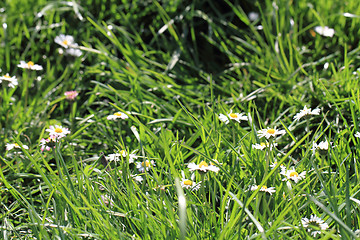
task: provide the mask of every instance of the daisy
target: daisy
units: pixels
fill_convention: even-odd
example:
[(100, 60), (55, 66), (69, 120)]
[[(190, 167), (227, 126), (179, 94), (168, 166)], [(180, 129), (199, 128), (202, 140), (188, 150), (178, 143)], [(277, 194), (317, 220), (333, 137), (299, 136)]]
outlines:
[(115, 120), (119, 118), (123, 119), (127, 119), (128, 117), (125, 113), (119, 112), (117, 112), (112, 115), (107, 116), (107, 120)]
[[(277, 166), (278, 162), (276, 160), (275, 162), (269, 165), (271, 169), (273, 169)], [(286, 168), (282, 163), (280, 166), (281, 171), (285, 170)]]
[(315, 215), (311, 215), (309, 220), (307, 217), (301, 219), (301, 224), (302, 224), (304, 228), (306, 228), (308, 232), (311, 232), (311, 236), (316, 237), (317, 234), (321, 234), (321, 231), (319, 230), (325, 230), (329, 228), (328, 224), (326, 223), (320, 218)]
[(15, 76), (11, 77), (10, 77), (9, 73), (6, 74), (0, 77), (0, 84), (2, 81), (3, 80), (10, 82), (8, 84), (9, 87), (13, 88), (18, 85), (18, 81), (16, 77)]
[(50, 135), (50, 137), (46, 139), (42, 138), (40, 141), (40, 149), (43, 153), (44, 150), (49, 151), (50, 151), (53, 146), (53, 148), (55, 147), (56, 139), (55, 137), (51, 137)]
[(66, 99), (71, 101), (76, 100), (74, 99), (78, 96), (78, 92), (76, 91), (67, 91), (63, 94), (66, 96)]
[[(21, 149), (20, 145), (19, 145), (16, 143), (10, 144), (12, 143), (6, 143), (6, 150), (9, 151), (15, 148), (20, 149)], [(22, 145), (22, 146), (24, 149), (28, 149), (30, 148), (26, 145)]]
[(327, 37), (333, 37), (334, 33), (335, 35), (335, 30), (331, 28), (330, 28), (327, 26), (321, 27), (323, 26), (317, 26), (314, 28), (315, 32), (316, 32), (321, 35)]
[(39, 65), (34, 63), (35, 62), (30, 61), (26, 63), (25, 61), (20, 61), (20, 64), (17, 65), (18, 67), (26, 69), (35, 70), (43, 70), (43, 67)]
[(320, 114), (320, 110), (321, 109), (317, 108), (313, 110), (310, 109), (312, 108), (307, 108), (306, 105), (305, 105), (303, 110), (299, 110), (301, 111), (295, 115), (294, 118), (295, 120), (299, 120), (303, 117), (307, 117), (311, 115), (318, 115)]
[(68, 129), (58, 125), (54, 125), (56, 126), (50, 126), (49, 129), (46, 129), (47, 132), (49, 132), (50, 137), (57, 139), (59, 139), (65, 137), (68, 133), (69, 135), (70, 131)]
[(219, 114), (219, 117), (220, 121), (225, 122), (223, 123), (227, 124), (229, 123), (229, 119), (235, 120), (236, 121), (240, 123), (242, 121), (240, 120), (247, 121), (248, 119), (248, 117), (243, 114), (245, 113), (232, 113), (232, 111), (230, 111), (230, 113), (226, 115), (222, 114)]
[[(261, 191), (269, 193), (271, 196), (272, 194), (272, 193), (276, 192), (275, 187), (268, 187), (264, 185), (260, 188), (259, 192), (260, 191)], [(256, 191), (259, 187), (258, 185), (254, 185), (252, 186), (251, 186), (250, 190), (252, 191)]]
[(182, 187), (190, 190), (194, 190), (197, 191), (201, 186), (201, 181), (197, 183), (195, 181), (195, 174), (191, 174), (190, 180), (185, 177), (185, 175), (183, 171), (181, 172), (182, 178), (180, 183)]
[(149, 161), (150, 160), (144, 160), (146, 161), (138, 162), (136, 163), (136, 167), (140, 172), (144, 172), (149, 170), (151, 166), (155, 166), (155, 162), (153, 160)]
[(360, 132), (356, 132), (354, 136), (358, 138), (360, 138)]
[(295, 171), (294, 167), (288, 170), (287, 171), (285, 167), (283, 169), (282, 167), (280, 174), (285, 176), (285, 178), (281, 180), (284, 181), (290, 180), (294, 181), (296, 183), (300, 180), (305, 178), (306, 172), (307, 171), (303, 171), (303, 172), (299, 174), (299, 173)]
[(321, 141), (319, 144), (313, 143), (313, 148), (311, 150), (315, 151), (318, 150), (320, 154), (324, 155), (327, 154), (329, 147), (329, 142), (325, 141)]
[(68, 35), (60, 34), (60, 35), (55, 37), (54, 41), (58, 44), (65, 48), (67, 48), (71, 47), (74, 43), (74, 37), (70, 35)]
[(205, 161), (201, 161), (198, 165), (194, 163), (189, 163), (188, 166), (189, 170), (192, 171), (198, 170), (201, 171), (205, 172), (209, 171), (218, 172), (220, 169), (214, 165), (210, 164), (209, 166)]
[[(65, 54), (70, 55), (76, 57), (80, 57), (82, 55), (82, 51), (76, 48), (68, 48), (67, 50), (66, 48)], [(78, 47), (78, 44), (74, 43), (76, 44), (73, 44), (74, 47)]]
[(264, 150), (266, 148), (270, 148), (268, 149), (272, 150), (272, 148), (277, 146), (277, 143), (274, 143), (270, 145), (270, 143), (268, 142), (261, 142), (260, 144), (256, 143), (257, 144), (252, 144), (252, 148), (254, 148), (260, 150)]
[[(105, 158), (109, 161), (116, 161), (116, 162), (121, 160), (121, 158), (126, 158), (128, 154), (126, 151), (127, 150), (122, 150), (118, 153), (110, 154)], [(133, 152), (129, 154), (129, 163), (133, 163), (135, 159), (139, 158), (138, 157), (134, 152), (138, 151), (136, 150), (133, 151)]]
[(137, 182), (138, 182), (142, 183), (143, 179), (143, 177), (139, 175), (132, 175), (130, 176), (134, 178), (133, 179)]
[(259, 130), (257, 131), (258, 135), (259, 138), (266, 137), (268, 140), (271, 137), (276, 137), (276, 135), (282, 135), (286, 133), (286, 131), (284, 130), (277, 130), (276, 127), (274, 129), (270, 128)]

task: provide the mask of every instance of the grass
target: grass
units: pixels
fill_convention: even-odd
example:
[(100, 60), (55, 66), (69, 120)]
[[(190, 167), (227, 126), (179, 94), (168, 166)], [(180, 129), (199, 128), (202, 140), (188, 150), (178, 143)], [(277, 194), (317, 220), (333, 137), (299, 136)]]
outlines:
[[(357, 239), (359, 234), (359, 140), (357, 136), (360, 106), (358, 29), (360, 9), (356, 1), (263, 1), (254, 3), (246, 1), (121, 1), (33, 1), (18, 0), (1, 2), (0, 66), (2, 73), (17, 77), (19, 85), (12, 89), (4, 79), (1, 84), (0, 107), (0, 193), (1, 201), (0, 220), (1, 238), (6, 239), (294, 239)], [(48, 127), (58, 125), (69, 128), (70, 134), (53, 143), (49, 151), (40, 149), (41, 139), (49, 137)], [(81, 57), (68, 56), (54, 40), (59, 34), (72, 35), (82, 53)], [(268, 140), (274, 147), (257, 150), (252, 145), (266, 141), (258, 135), (258, 130), (275, 127), (286, 132)], [(321, 218), (329, 227), (314, 236), (315, 228), (307, 227), (303, 221), (313, 215)], [(188, 164), (203, 162), (218, 168), (218, 172), (190, 171)], [(220, 120), (219, 114), (244, 113), (248, 120), (239, 122), (231, 120), (226, 124)], [(296, 121), (293, 117), (305, 107), (319, 108), (321, 113)], [(284, 181), (285, 176), (280, 174), (283, 167), (296, 170), (296, 174), (306, 173), (304, 179)], [(43, 71), (33, 71), (17, 67), (21, 60), (31, 61), (42, 66)], [(326, 37), (314, 31), (316, 26), (329, 26), (335, 30), (334, 37)], [(198, 190), (182, 188), (183, 177), (200, 184)], [(314, 144), (324, 141), (331, 145), (324, 153), (312, 150)], [(75, 101), (68, 101), (63, 93), (72, 90), (80, 92)], [(128, 119), (107, 120), (115, 112), (127, 113)], [(137, 167), (146, 166), (146, 161), (153, 162), (147, 171), (141, 172)], [(15, 143), (23, 147), (6, 150), (6, 145)], [(274, 193), (264, 192), (261, 186), (274, 187)], [(258, 12), (258, 18), (251, 21), (249, 12)], [(110, 161), (110, 154), (118, 153), (117, 161)], [(255, 191), (249, 190), (255, 185), (259, 186)]]

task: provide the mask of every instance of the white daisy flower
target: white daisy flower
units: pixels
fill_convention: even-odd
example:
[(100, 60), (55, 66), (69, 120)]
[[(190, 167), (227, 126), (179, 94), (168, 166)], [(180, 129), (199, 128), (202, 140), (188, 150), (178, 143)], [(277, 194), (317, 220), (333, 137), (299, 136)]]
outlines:
[(303, 171), (303, 172), (299, 174), (299, 173), (295, 171), (294, 167), (288, 170), (287, 171), (285, 167), (283, 169), (282, 167), (280, 174), (285, 176), (285, 178), (281, 180), (284, 181), (292, 180), (296, 183), (300, 180), (305, 178), (306, 172), (307, 171)]
[[(276, 161), (274, 162), (273, 163), (269, 165), (271, 169), (275, 168), (277, 166), (278, 162)], [(286, 168), (282, 163), (280, 166), (281, 171), (285, 170)]]
[(59, 139), (65, 137), (68, 133), (69, 135), (70, 131), (68, 129), (58, 125), (54, 125), (56, 126), (50, 126), (49, 129), (46, 129), (47, 133), (48, 131), (51, 138), (52, 137), (56, 139)]
[[(273, 192), (274, 194), (276, 191), (275, 187), (268, 187), (264, 185), (260, 188), (259, 192), (260, 191), (261, 191), (269, 193), (271, 196)], [(252, 185), (250, 189), (251, 191), (255, 191), (260, 187), (257, 185)]]
[[(6, 151), (9, 151), (15, 148), (20, 149), (21, 149), (20, 145), (19, 145), (16, 143), (6, 143)], [(22, 145), (22, 146), (24, 149), (28, 149), (30, 148), (26, 145)]]
[(137, 182), (138, 182), (142, 183), (143, 179), (143, 177), (139, 175), (132, 175), (130, 176), (134, 178), (133, 179)]
[(141, 162), (137, 162), (136, 164), (136, 168), (141, 172), (144, 172), (149, 170), (152, 166), (155, 166), (155, 162), (153, 160), (149, 161), (150, 160), (145, 160)]
[(276, 135), (282, 135), (286, 133), (286, 131), (284, 130), (277, 130), (275, 126), (274, 130), (273, 128), (262, 129), (257, 131), (258, 135), (259, 138), (266, 137), (268, 140), (271, 137), (276, 137)]
[[(67, 50), (66, 48), (65, 54), (77, 57), (80, 57), (82, 55), (82, 51), (80, 49), (76, 48), (68, 48)], [(76, 44), (73, 44), (74, 47), (78, 47), (78, 44), (74, 43)]]
[(191, 174), (191, 175), (190, 179), (185, 178), (185, 175), (183, 171), (182, 172), (182, 176), (181, 183), (180, 183), (182, 187), (193, 191), (193, 190), (198, 191), (196, 190), (200, 189), (201, 185), (201, 181), (197, 183), (195, 181), (195, 174)]
[(307, 108), (306, 105), (305, 105), (303, 110), (299, 110), (301, 111), (295, 115), (294, 118), (295, 120), (299, 120), (303, 117), (309, 116), (312, 115), (318, 115), (320, 114), (320, 110), (321, 109), (317, 108), (313, 110), (310, 109), (312, 108)]
[(220, 121), (225, 122), (223, 123), (227, 124), (229, 123), (229, 119), (235, 120), (236, 121), (240, 123), (242, 121), (240, 120), (247, 121), (248, 119), (248, 117), (243, 114), (245, 113), (232, 113), (232, 111), (230, 111), (230, 113), (226, 115), (222, 114), (219, 114), (219, 117)]
[(321, 27), (323, 26), (317, 26), (314, 28), (315, 32), (316, 32), (321, 35), (327, 37), (333, 37), (335, 33), (335, 30), (331, 28), (330, 28), (327, 26)]
[(269, 142), (261, 142), (260, 144), (256, 143), (257, 144), (252, 144), (252, 148), (254, 148), (260, 150), (264, 150), (266, 148), (270, 148), (268, 149), (272, 150), (272, 148), (277, 146), (277, 143), (276, 143), (271, 144), (271, 147)]
[(354, 136), (358, 138), (360, 138), (360, 132), (356, 132)]
[(321, 231), (319, 230), (325, 230), (329, 228), (328, 224), (326, 223), (320, 218), (315, 215), (311, 215), (309, 220), (307, 217), (301, 219), (301, 224), (302, 224), (304, 228), (306, 228), (308, 232), (311, 232), (311, 236), (316, 237), (317, 234), (321, 234)]
[(2, 80), (8, 81), (8, 87), (14, 88), (14, 87), (18, 85), (18, 81), (16, 77), (15, 76), (11, 77), (10, 77), (9, 73), (6, 74), (0, 77), (0, 82), (1, 84)]
[(50, 137), (46, 139), (42, 138), (40, 141), (40, 149), (43, 153), (44, 150), (49, 151), (53, 148), (51, 147), (55, 147), (56, 142), (56, 138), (54, 136), (50, 136)]
[(321, 141), (319, 144), (313, 143), (313, 148), (311, 150), (315, 151), (318, 150), (320, 154), (324, 155), (327, 154), (329, 147), (329, 142), (325, 141)]
[(109, 161), (115, 161), (117, 162), (121, 160), (121, 158), (125, 158), (129, 155), (129, 163), (134, 163), (134, 160), (138, 158), (138, 156), (133, 153), (137, 151), (138, 150), (134, 150), (132, 153), (128, 154), (126, 151), (127, 150), (122, 150), (118, 153), (110, 154), (105, 158)]
[(209, 165), (204, 161), (203, 161), (198, 164), (198, 165), (194, 163), (189, 163), (188, 166), (189, 170), (192, 171), (198, 170), (201, 171), (205, 172), (209, 171), (218, 172), (220, 169), (216, 166), (211, 164)]
[(116, 120), (120, 118), (121, 119), (127, 119), (128, 117), (125, 113), (119, 112), (117, 112), (112, 115), (107, 116), (107, 120)]
[(71, 47), (74, 43), (74, 37), (70, 35), (68, 35), (60, 34), (60, 35), (55, 37), (54, 41), (58, 44), (65, 48), (67, 48)]
[(35, 64), (35, 63), (31, 61), (27, 62), (23, 61), (20, 61), (20, 64), (17, 65), (18, 67), (26, 69), (34, 70), (38, 71), (39, 70), (43, 70), (43, 67), (41, 65)]

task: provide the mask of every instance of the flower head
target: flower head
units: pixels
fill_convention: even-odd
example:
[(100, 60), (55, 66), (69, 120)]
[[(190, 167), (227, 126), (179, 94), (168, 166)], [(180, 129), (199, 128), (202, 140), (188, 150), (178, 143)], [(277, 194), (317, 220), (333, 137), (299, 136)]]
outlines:
[(230, 111), (230, 113), (226, 115), (223, 114), (219, 114), (219, 117), (220, 121), (225, 122), (223, 123), (227, 124), (229, 123), (229, 119), (234, 120), (240, 123), (242, 121), (240, 120), (247, 121), (248, 119), (248, 117), (243, 114), (245, 113), (232, 113), (232, 111)]
[(310, 150), (317, 151), (315, 150), (319, 151), (320, 154), (325, 155), (327, 154), (329, 147), (329, 142), (325, 141), (321, 141), (319, 144), (313, 143), (313, 148)]
[(127, 119), (128, 117), (125, 113), (119, 112), (117, 112), (112, 115), (107, 116), (107, 120), (116, 120), (120, 118), (121, 119)]
[(201, 171), (205, 172), (209, 171), (218, 172), (220, 170), (217, 166), (210, 164), (209, 166), (205, 161), (201, 161), (198, 165), (194, 163), (189, 163), (188, 166), (189, 170), (192, 171), (198, 170)]
[(321, 234), (321, 231), (319, 230), (325, 230), (329, 228), (328, 224), (326, 223), (320, 218), (315, 215), (311, 215), (309, 220), (307, 217), (301, 219), (301, 224), (302, 224), (304, 228), (306, 228), (308, 232), (311, 232), (311, 236), (316, 237), (317, 234)]
[[(21, 146), (19, 144), (15, 143), (6, 143), (6, 151), (9, 151), (15, 148), (20, 149), (21, 149)], [(22, 148), (27, 149), (28, 149), (30, 148), (26, 145), (22, 145)]]
[[(260, 188), (259, 192), (260, 191), (261, 191), (269, 193), (271, 196), (272, 194), (272, 193), (276, 192), (275, 187), (268, 187), (264, 185)], [(252, 191), (256, 191), (259, 187), (258, 185), (254, 185), (252, 186), (251, 186), (250, 190)]]
[(122, 150), (118, 153), (110, 154), (105, 158), (109, 161), (119, 161), (123, 158), (125, 158), (129, 155), (129, 163), (133, 163), (136, 158), (137, 160), (138, 156), (135, 154), (134, 153), (138, 150), (134, 150), (132, 153), (128, 154), (126, 151), (127, 150)]
[(49, 151), (53, 148), (54, 148), (57, 140), (56, 139), (54, 136), (49, 136), (51, 137), (44, 139), (43, 137), (40, 141), (40, 149), (43, 153), (44, 150)]
[(49, 129), (46, 129), (47, 133), (48, 131), (51, 138), (59, 139), (65, 137), (68, 133), (69, 135), (70, 131), (68, 129), (58, 125), (54, 125), (56, 126), (50, 126)]
[(294, 118), (295, 120), (299, 120), (303, 117), (307, 117), (311, 115), (318, 115), (320, 114), (320, 110), (321, 109), (317, 108), (313, 110), (310, 109), (312, 108), (307, 108), (306, 105), (305, 105), (303, 110), (299, 110), (301, 111), (295, 115)]
[(68, 35), (60, 34), (60, 35), (55, 37), (54, 41), (58, 44), (65, 48), (67, 48), (71, 47), (74, 43), (74, 37), (70, 35)]
[(295, 171), (294, 167), (288, 170), (287, 171), (285, 167), (283, 169), (282, 167), (280, 174), (285, 176), (285, 178), (281, 180), (284, 181), (290, 180), (294, 181), (296, 183), (300, 180), (305, 178), (306, 172), (307, 171), (303, 171), (303, 172), (299, 174), (299, 173)]
[(78, 92), (76, 91), (67, 91), (63, 94), (66, 96), (66, 99), (71, 101), (76, 100), (74, 99), (78, 96)]
[[(66, 55), (70, 55), (76, 57), (80, 57), (82, 55), (82, 51), (80, 49), (74, 48), (69, 48), (67, 49), (66, 49), (65, 53)], [(73, 45), (74, 47), (78, 47), (78, 44), (74, 43)]]
[(276, 137), (276, 135), (282, 135), (286, 133), (286, 131), (284, 130), (277, 130), (275, 126), (274, 130), (273, 128), (262, 129), (257, 132), (258, 133), (258, 137), (260, 138), (265, 137), (268, 139), (271, 137)]
[(315, 32), (316, 32), (321, 35), (327, 37), (333, 37), (334, 33), (335, 35), (335, 30), (331, 28), (330, 28), (327, 26), (321, 27), (323, 26), (317, 26), (314, 28)]
[(360, 132), (356, 132), (354, 136), (358, 138), (360, 138)]
[(268, 142), (261, 142), (260, 144), (256, 143), (257, 144), (252, 144), (252, 148), (254, 148), (260, 150), (264, 150), (266, 148), (270, 148), (268, 149), (272, 150), (272, 148), (277, 146), (277, 143), (274, 143), (270, 145), (270, 143)]
[(26, 69), (35, 70), (43, 70), (43, 67), (31, 61), (27, 62), (23, 61), (20, 61), (20, 64), (17, 65), (18, 67)]
[(8, 86), (12, 88), (13, 88), (18, 85), (18, 81), (16, 77), (15, 76), (11, 77), (8, 73), (0, 77), (0, 82), (1, 84), (2, 80), (8, 81)]
[(136, 167), (140, 172), (144, 172), (149, 170), (152, 166), (155, 166), (155, 162), (152, 160), (148, 161), (150, 160), (145, 160), (141, 162), (138, 162), (136, 163)]
[(182, 172), (182, 178), (180, 183), (182, 187), (193, 191), (194, 189), (195, 191), (198, 190), (201, 186), (201, 181), (197, 183), (195, 181), (195, 174), (191, 174), (190, 180), (189, 178), (188, 180), (185, 176), (184, 172)]

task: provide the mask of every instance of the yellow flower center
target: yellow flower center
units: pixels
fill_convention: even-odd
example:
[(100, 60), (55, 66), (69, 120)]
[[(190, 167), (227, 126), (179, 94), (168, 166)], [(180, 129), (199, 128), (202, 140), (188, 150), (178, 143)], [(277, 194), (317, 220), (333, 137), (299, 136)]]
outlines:
[(149, 167), (150, 165), (150, 163), (147, 159), (146, 161), (141, 163), (143, 167), (146, 166), (144, 167)]
[(12, 78), (7, 74), (2, 77), (8, 78)]
[(68, 45), (68, 42), (69, 41), (65, 40), (62, 42), (64, 45)]
[(298, 177), (298, 173), (295, 171), (290, 173), (290, 177)]
[(260, 145), (266, 147), (266, 143), (262, 142), (261, 141)]
[(116, 116), (121, 116), (123, 114), (121, 112), (117, 112), (113, 114)]
[(28, 67), (33, 67), (34, 66), (34, 62), (30, 61), (27, 63)]
[(16, 143), (13, 145), (17, 148), (21, 147)]
[(269, 129), (268, 128), (267, 133), (272, 134), (273, 134), (275, 133), (275, 129)]
[(199, 168), (204, 167), (208, 167), (208, 164), (204, 161), (202, 161), (201, 163), (200, 161)]
[(185, 185), (189, 185), (190, 186), (194, 183), (190, 180), (186, 180), (182, 183)]
[(263, 187), (260, 189), (265, 190), (267, 189), (267, 186), (263, 185), (265, 186), (261, 186)]
[(126, 155), (126, 151), (125, 150), (121, 150), (120, 153), (122, 155)]
[(239, 116), (235, 113), (230, 113), (230, 115), (228, 115), (232, 118), (237, 118)]
[(64, 131), (60, 128), (55, 128), (55, 132), (58, 133), (62, 133)]

